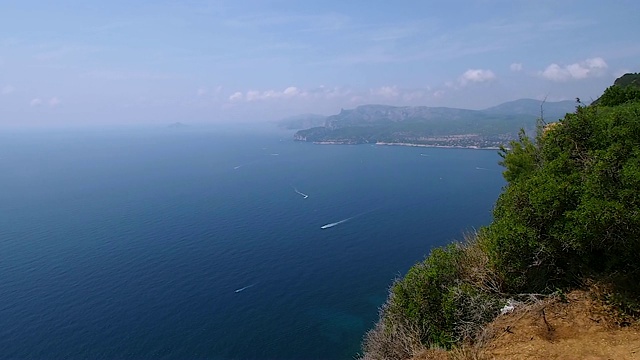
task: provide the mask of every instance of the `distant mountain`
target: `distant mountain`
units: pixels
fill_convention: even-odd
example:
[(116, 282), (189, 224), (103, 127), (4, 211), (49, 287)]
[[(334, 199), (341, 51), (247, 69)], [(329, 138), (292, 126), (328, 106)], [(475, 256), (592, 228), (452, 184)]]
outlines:
[(167, 127), (170, 128), (178, 129), (179, 128), (186, 128), (189, 126), (177, 121), (176, 123), (169, 124)]
[[(349, 110), (343, 110), (338, 114), (326, 117), (323, 125), (299, 131), (294, 135), (294, 140), (320, 143), (343, 144), (376, 143), (433, 146), (497, 147), (516, 137), (521, 128), (534, 129), (539, 116), (541, 100), (522, 99), (483, 110), (474, 110), (439, 107), (400, 107), (381, 105), (365, 105)], [(545, 121), (554, 121), (575, 109), (575, 103), (570, 101), (556, 102), (544, 102)]]
[(282, 119), (275, 122), (279, 127), (291, 130), (296, 130), (314, 127), (320, 126), (324, 125), (327, 116), (315, 114), (302, 114)]
[(544, 102), (539, 100), (529, 99), (522, 99), (508, 102), (483, 110), (483, 112), (496, 114), (513, 115), (528, 115), (538, 117), (540, 117), (542, 109), (545, 122), (553, 122), (564, 117), (565, 114), (574, 111), (577, 104), (575, 100), (569, 100), (557, 102)]

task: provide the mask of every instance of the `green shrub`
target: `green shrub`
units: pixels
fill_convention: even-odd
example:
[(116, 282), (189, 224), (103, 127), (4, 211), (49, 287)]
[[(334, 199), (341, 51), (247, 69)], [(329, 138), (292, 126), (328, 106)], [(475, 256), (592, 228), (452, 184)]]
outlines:
[(444, 347), (450, 347), (453, 342), (453, 315), (454, 311), (453, 296), (448, 288), (457, 281), (457, 262), (461, 255), (459, 246), (452, 244), (445, 248), (435, 248), (424, 262), (414, 265), (403, 279), (396, 282), (391, 288), (389, 307), (385, 310), (394, 316), (400, 315), (405, 318), (420, 331), (420, 341), (424, 344), (433, 344)]
[(633, 86), (625, 86), (613, 85), (606, 89), (601, 97), (597, 100), (597, 105), (606, 106), (615, 106), (623, 104), (632, 101), (636, 101), (640, 100), (640, 88)]
[(483, 232), (487, 240), (487, 251), (492, 265), (501, 277), (508, 292), (551, 291), (556, 288), (570, 285), (585, 275), (600, 275), (617, 271), (625, 271), (627, 267), (640, 261), (640, 127), (640, 103), (634, 102), (614, 107), (580, 107), (546, 133), (540, 134), (534, 142), (522, 137), (510, 149), (502, 152), (505, 174), (508, 184), (499, 198), (494, 209), (494, 220)]
[(495, 278), (487, 266), (488, 260), (475, 235), (464, 244), (455, 243), (443, 248), (435, 248), (424, 261), (413, 266), (404, 278), (396, 280), (389, 290), (389, 295), (380, 312), (380, 319), (375, 328), (368, 332), (363, 343), (366, 359), (408, 358), (425, 349), (436, 347), (448, 349), (466, 340), (471, 342), (486, 323), (496, 316), (504, 302), (492, 289), (499, 288)]

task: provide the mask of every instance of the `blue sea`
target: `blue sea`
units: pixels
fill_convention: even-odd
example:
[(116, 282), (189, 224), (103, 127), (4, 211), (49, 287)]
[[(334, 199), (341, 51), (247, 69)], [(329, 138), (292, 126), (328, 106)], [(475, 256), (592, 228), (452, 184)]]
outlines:
[(292, 141), (292, 133), (274, 130), (193, 126), (185, 129), (151, 128), (87, 130), (9, 131), (0, 132), (0, 358), (95, 359), (350, 359), (358, 354), (363, 334), (374, 325), (390, 284), (436, 247), (462, 238), (462, 233), (490, 223), (492, 207), (504, 183), (495, 150), (419, 148), (363, 145), (351, 146), (317, 145)]

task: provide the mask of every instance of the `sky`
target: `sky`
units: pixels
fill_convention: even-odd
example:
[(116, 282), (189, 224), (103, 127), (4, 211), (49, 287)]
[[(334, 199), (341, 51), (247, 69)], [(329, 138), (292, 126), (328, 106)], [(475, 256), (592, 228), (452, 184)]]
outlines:
[(522, 98), (546, 99), (550, 101), (596, 98), (619, 76), (627, 72), (640, 72), (640, 1), (506, 0), (391, 1), (367, 0), (255, 0), (215, 1), (197, 0), (169, 1), (160, 0), (60, 1), (0, 0), (0, 125), (183, 123), (204, 123), (268, 121), (304, 113), (331, 114), (365, 104), (383, 104), (401, 106), (439, 106), (479, 109)]

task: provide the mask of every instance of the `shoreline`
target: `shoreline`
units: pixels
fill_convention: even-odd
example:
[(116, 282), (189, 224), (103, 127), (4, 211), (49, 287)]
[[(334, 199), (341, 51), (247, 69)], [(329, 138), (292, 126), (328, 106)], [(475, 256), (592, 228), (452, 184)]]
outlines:
[(364, 145), (366, 144), (380, 146), (401, 146), (412, 147), (435, 148), (464, 149), (479, 150), (500, 150), (500, 147), (493, 146), (491, 147), (483, 147), (472, 145), (462, 146), (464, 145), (437, 145), (425, 144), (403, 143), (397, 143), (377, 142), (373, 144), (369, 143), (354, 143), (335, 141), (317, 141), (312, 143), (316, 145)]
[(483, 147), (472, 145), (465, 146), (459, 145), (438, 145), (424, 144), (402, 143), (394, 143), (380, 142), (376, 142), (375, 145), (386, 146), (403, 146), (414, 147), (437, 148), (450, 148), (461, 149), (484, 150), (500, 150), (500, 147)]

